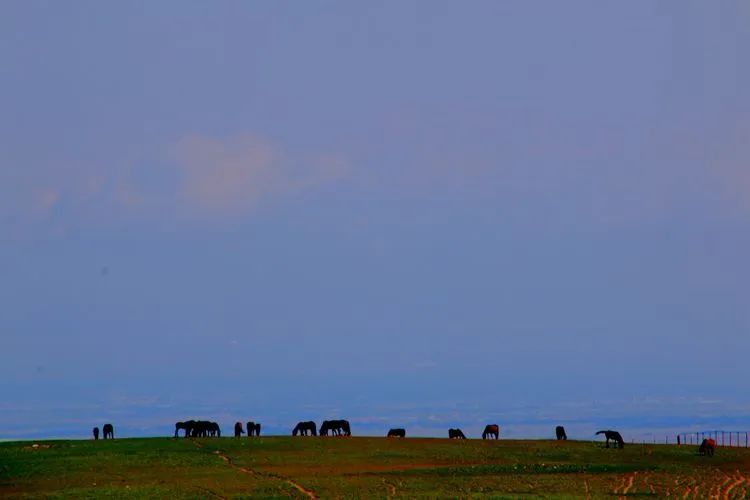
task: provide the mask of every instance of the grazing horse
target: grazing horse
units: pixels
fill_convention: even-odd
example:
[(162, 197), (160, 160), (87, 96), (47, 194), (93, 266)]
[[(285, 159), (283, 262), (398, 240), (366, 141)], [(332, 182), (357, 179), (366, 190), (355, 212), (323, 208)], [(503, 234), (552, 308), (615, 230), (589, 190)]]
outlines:
[(406, 433), (405, 429), (401, 428), (396, 428), (394, 429), (390, 429), (388, 432), (387, 437), (396, 437), (405, 438)]
[(328, 436), (329, 432), (333, 433), (335, 436), (335, 432), (331, 427), (331, 421), (327, 420), (324, 420), (321, 425), (319, 429), (319, 435), (322, 436)]
[(350, 423), (346, 420), (326, 420), (321, 424), (320, 431), (320, 436), (328, 436), (329, 431), (333, 436), (351, 436)]
[(466, 437), (462, 431), (460, 430), (462, 429), (455, 428), (457, 429), (450, 428), (448, 432), (449, 435), (449, 439), (466, 439)]
[(200, 437), (206, 437), (208, 434), (208, 428), (209, 422), (207, 421), (199, 420), (194, 422), (192, 427), (190, 431), (190, 436), (195, 438)]
[(497, 424), (491, 424), (486, 426), (482, 434), (482, 439), (490, 438), (494, 436), (494, 439), (499, 439), (500, 429)]
[(716, 443), (714, 439), (706, 438), (708, 439), (704, 439), (699, 447), (699, 454), (705, 456), (713, 456), (716, 448)]
[(114, 439), (114, 430), (112, 424), (108, 423), (103, 426), (103, 437), (105, 440), (108, 439)]
[(336, 435), (351, 436), (350, 423), (346, 420), (341, 419), (335, 420), (330, 421), (331, 428)]
[(184, 430), (185, 432), (184, 437), (189, 437), (192, 433), (192, 431), (196, 423), (193, 419), (185, 422), (177, 422), (175, 425), (175, 430), (174, 437), (177, 438), (179, 430)]
[(305, 436), (309, 433), (314, 436), (317, 436), (317, 431), (316, 424), (312, 421), (307, 421), (305, 422), (300, 422), (293, 428), (292, 435), (295, 436), (300, 435)]
[(241, 422), (236, 422), (234, 426), (234, 434), (235, 438), (239, 438), (244, 433), (243, 426)]
[(624, 441), (622, 437), (619, 432), (610, 430), (597, 431), (595, 435), (604, 434), (606, 439), (605, 447), (609, 449), (609, 444), (610, 440), (615, 443), (615, 447), (619, 447), (620, 449), (624, 448)]
[(255, 436), (260, 437), (261, 433), (261, 424), (256, 422), (254, 432), (255, 430)]
[(557, 426), (555, 430), (557, 440), (567, 440), (567, 436), (565, 430), (563, 426)]
[(219, 425), (215, 422), (205, 421), (202, 420), (193, 422), (193, 426), (190, 430), (190, 437), (221, 437), (221, 433)]
[(99, 438), (100, 431), (98, 427), (94, 427), (93, 430), (93, 432), (94, 440), (98, 440)]

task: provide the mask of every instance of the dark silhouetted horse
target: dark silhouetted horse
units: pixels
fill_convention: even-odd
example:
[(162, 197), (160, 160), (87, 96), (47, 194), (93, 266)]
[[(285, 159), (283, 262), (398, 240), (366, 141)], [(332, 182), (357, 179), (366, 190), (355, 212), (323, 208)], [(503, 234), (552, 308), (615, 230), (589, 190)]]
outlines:
[(715, 451), (716, 445), (716, 440), (708, 438), (703, 440), (699, 447), (699, 454), (705, 456), (713, 456)]
[(457, 429), (450, 428), (448, 432), (450, 440), (451, 439), (466, 439), (466, 437), (462, 431), (460, 430), (462, 429), (455, 428)]
[(405, 429), (401, 428), (397, 428), (393, 429), (390, 429), (387, 434), (387, 437), (397, 437), (404, 438), (406, 434), (406, 433)]
[(103, 430), (103, 439), (114, 439), (114, 430), (112, 424), (108, 423), (103, 426), (102, 432)]
[(208, 433), (208, 428), (209, 422), (207, 421), (198, 420), (193, 422), (193, 426), (190, 430), (190, 437), (197, 438), (206, 437)]
[(299, 422), (294, 428), (292, 432), (293, 437), (299, 435), (305, 436), (309, 434), (308, 433), (314, 436), (317, 436), (317, 431), (316, 424), (312, 421), (307, 421), (305, 422)]
[(604, 434), (606, 439), (605, 447), (609, 449), (609, 444), (610, 440), (615, 443), (615, 447), (619, 447), (620, 449), (624, 448), (624, 441), (622, 437), (619, 432), (610, 430), (597, 431), (595, 435)]
[(248, 421), (246, 425), (248, 438), (254, 435), (256, 436), (260, 436), (261, 430), (261, 424), (259, 423), (255, 423), (251, 421)]
[(200, 421), (194, 421), (189, 435), (194, 438), (199, 437), (221, 437), (221, 433), (219, 425), (215, 422), (199, 420)]
[(234, 435), (237, 439), (238, 438), (242, 436), (240, 435), (244, 433), (243, 426), (241, 422), (236, 422), (234, 426)]
[(93, 430), (94, 441), (99, 439), (100, 430), (98, 427), (94, 427)]
[(497, 424), (491, 424), (486, 426), (482, 434), (482, 439), (492, 438), (494, 435), (494, 439), (499, 439), (500, 429)]
[(177, 438), (179, 430), (184, 430), (185, 432), (184, 437), (189, 437), (191, 434), (196, 422), (193, 420), (182, 422), (176, 422), (175, 427), (174, 437)]
[(567, 440), (567, 436), (565, 430), (563, 426), (556, 426), (555, 433), (556, 431), (556, 436), (557, 440)]
[(328, 436), (330, 431), (333, 435), (335, 435), (335, 431), (331, 428), (331, 421), (327, 420), (324, 420), (321, 425), (319, 429), (319, 435), (322, 436)]
[(351, 436), (350, 423), (346, 420), (341, 419), (339, 420), (327, 420), (322, 423), (320, 429), (320, 436), (328, 436), (329, 432), (335, 436)]

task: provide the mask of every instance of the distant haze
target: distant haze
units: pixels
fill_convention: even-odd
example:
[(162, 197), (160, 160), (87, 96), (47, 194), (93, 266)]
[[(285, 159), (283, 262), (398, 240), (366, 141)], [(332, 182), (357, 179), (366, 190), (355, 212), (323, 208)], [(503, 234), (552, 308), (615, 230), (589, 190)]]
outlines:
[(0, 438), (88, 435), (92, 427), (111, 420), (123, 435), (170, 434), (177, 419), (219, 419), (226, 433), (234, 420), (262, 420), (270, 432), (287, 433), (299, 419), (351, 418), (354, 432), (382, 435), (391, 427), (406, 427), (409, 434), (441, 435), (457, 425), (476, 437), (485, 423), (500, 423), (506, 437), (551, 437), (558, 422), (568, 426), (571, 437), (590, 438), (597, 429), (618, 427), (628, 439), (698, 429), (750, 430), (750, 164), (750, 4), (743, 2), (474, 1), (298, 2), (52, 2), (9, 0), (0, 4)]

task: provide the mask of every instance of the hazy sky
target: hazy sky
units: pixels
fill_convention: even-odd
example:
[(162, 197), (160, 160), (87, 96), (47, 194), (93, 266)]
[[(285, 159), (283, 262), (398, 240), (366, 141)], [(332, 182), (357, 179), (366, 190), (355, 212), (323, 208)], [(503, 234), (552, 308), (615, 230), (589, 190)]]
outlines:
[(627, 417), (674, 418), (665, 425), (750, 427), (750, 307), (750, 5), (746, 2), (497, 1), (123, 2), (0, 2), (0, 436), (82, 434), (108, 418), (133, 435), (157, 432), (178, 418), (262, 419), (282, 433), (299, 419), (348, 416), (374, 432), (401, 425), (442, 433), (448, 422), (474, 429), (491, 419), (521, 436), (523, 422), (584, 418), (580, 436)]

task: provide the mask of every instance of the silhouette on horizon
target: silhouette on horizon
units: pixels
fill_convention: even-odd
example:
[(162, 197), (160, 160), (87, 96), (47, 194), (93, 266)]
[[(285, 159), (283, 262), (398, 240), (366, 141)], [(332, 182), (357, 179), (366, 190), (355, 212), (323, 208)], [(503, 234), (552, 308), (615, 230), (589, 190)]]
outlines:
[(193, 420), (182, 422), (177, 422), (175, 425), (175, 430), (174, 437), (177, 438), (179, 430), (184, 430), (185, 432), (184, 437), (187, 438), (191, 435), (196, 422)]
[(341, 419), (339, 420), (326, 420), (321, 424), (320, 429), (320, 436), (328, 436), (329, 431), (333, 436), (351, 436), (350, 423), (346, 420)]
[(567, 440), (567, 436), (564, 427), (558, 425), (555, 430), (557, 440)]
[(259, 423), (255, 423), (251, 421), (246, 422), (247, 434), (248, 437), (252, 437), (254, 435), (259, 437), (261, 433), (261, 424)]
[(494, 438), (495, 440), (499, 439), (500, 429), (497, 424), (491, 424), (486, 426), (482, 434), (482, 439)]
[(189, 437), (193, 438), (202, 437), (221, 437), (221, 431), (219, 426), (216, 422), (204, 421), (188, 420), (190, 421), (178, 422), (175, 425), (174, 437), (177, 438), (180, 430), (185, 430), (185, 438)]
[(299, 422), (294, 428), (292, 432), (292, 436), (297, 436), (298, 434), (302, 436), (312, 435), (313, 436), (317, 436), (317, 430), (315, 422), (311, 421), (304, 422)]
[(94, 426), (93, 431), (94, 440), (98, 440), (99, 438), (100, 431), (99, 427), (95, 427)]
[(396, 437), (405, 438), (406, 433), (405, 429), (401, 428), (396, 428), (394, 429), (390, 429), (387, 434), (387, 437)]
[(610, 430), (597, 431), (595, 435), (604, 434), (606, 439), (605, 446), (607, 448), (609, 448), (609, 444), (610, 440), (615, 443), (615, 447), (619, 447), (620, 449), (624, 448), (624, 441), (622, 437), (619, 432)]
[(114, 432), (113, 425), (109, 423), (108, 423), (103, 426), (102, 432), (103, 430), (103, 439), (114, 439)]
[(456, 429), (450, 428), (448, 431), (449, 439), (466, 439), (466, 437), (464, 434), (461, 429), (457, 428)]
[(237, 438), (242, 437), (240, 436), (244, 433), (243, 424), (239, 421), (235, 423), (234, 428), (234, 437)]

